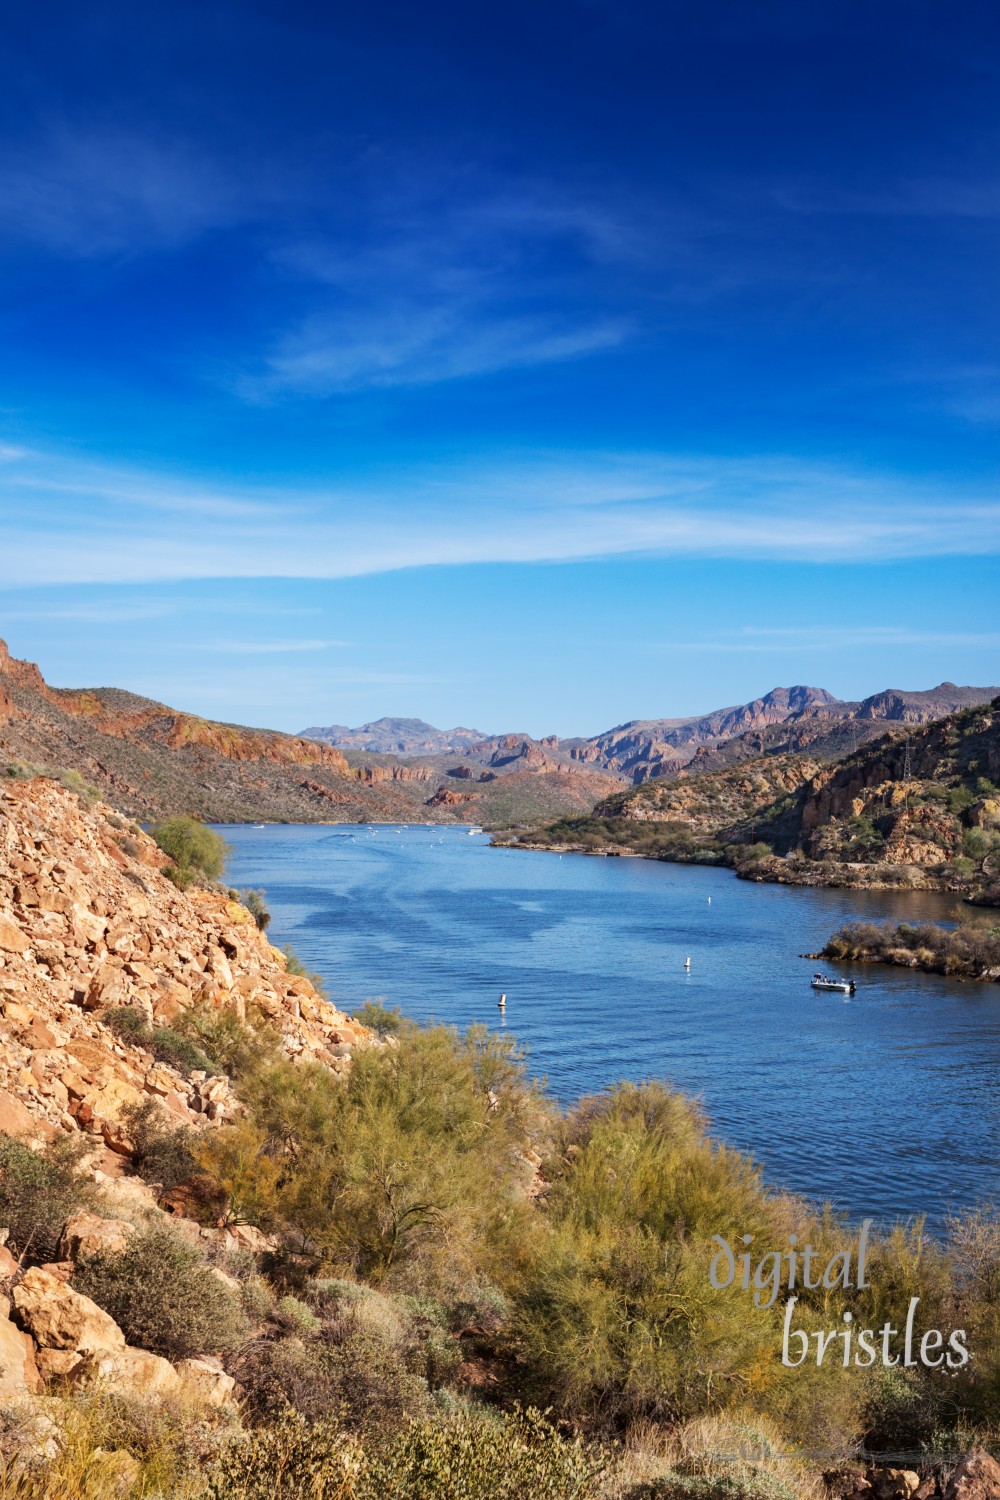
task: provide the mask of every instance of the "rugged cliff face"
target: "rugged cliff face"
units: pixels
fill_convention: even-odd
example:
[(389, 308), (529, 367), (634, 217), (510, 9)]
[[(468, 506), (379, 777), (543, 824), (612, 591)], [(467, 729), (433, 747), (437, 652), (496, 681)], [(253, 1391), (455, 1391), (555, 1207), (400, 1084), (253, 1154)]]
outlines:
[(588, 740), (571, 742), (571, 753), (580, 760), (634, 782), (714, 771), (766, 754), (807, 754), (818, 760), (839, 759), (883, 732), (889, 723), (923, 723), (976, 704), (986, 703), (1000, 691), (995, 687), (961, 687), (946, 682), (933, 689), (915, 692), (889, 689), (858, 702), (839, 701), (824, 689), (801, 686), (778, 688), (748, 703), (687, 720), (665, 719), (631, 722)]
[[(482, 741), (475, 731), (462, 731), (461, 752), (420, 759), (348, 751), (308, 738), (208, 721), (115, 688), (77, 691), (50, 688), (34, 664), (13, 659), (0, 641), (0, 755), (35, 767), (73, 770), (127, 816), (150, 820), (182, 810), (206, 821), (375, 822), (477, 821), (499, 823), (551, 817), (587, 809), (613, 788), (612, 779), (559, 755), (554, 738), (541, 745), (522, 735)], [(452, 798), (449, 777), (464, 774), (483, 783), (473, 800)]]
[(244, 907), (213, 890), (181, 892), (159, 872), (166, 859), (150, 838), (100, 804), (88, 809), (77, 796), (48, 779), (0, 783), (0, 1132), (83, 1133), (116, 1154), (131, 1147), (122, 1112), (146, 1096), (158, 1099), (178, 1123), (224, 1120), (231, 1106), (226, 1079), (185, 1074), (120, 1034), (111, 1023), (121, 1007), (136, 1007), (153, 1026), (167, 1026), (195, 1006), (262, 1015), (279, 1032), (288, 1057), (313, 1058), (338, 1071), (366, 1032), (318, 995), (308, 979), (288, 973), (284, 955), (269, 944)]
[(733, 828), (751, 820), (755, 814), (767, 814), (776, 801), (810, 783), (820, 770), (819, 763), (806, 756), (775, 756), (747, 762), (729, 771), (668, 781), (656, 779), (609, 799), (595, 807), (595, 817), (620, 818), (630, 822), (683, 824), (691, 832), (715, 837), (728, 835)]
[(806, 754), (767, 755), (699, 775), (690, 772), (672, 781), (650, 780), (598, 803), (591, 818), (568, 819), (519, 841), (544, 847), (578, 847), (593, 852), (642, 852), (658, 857), (732, 862), (747, 877), (794, 883), (870, 886), (911, 884), (955, 890), (987, 904), (1000, 904), (1000, 696), (987, 703), (914, 728), (895, 720), (878, 738), (837, 763), (823, 764)]

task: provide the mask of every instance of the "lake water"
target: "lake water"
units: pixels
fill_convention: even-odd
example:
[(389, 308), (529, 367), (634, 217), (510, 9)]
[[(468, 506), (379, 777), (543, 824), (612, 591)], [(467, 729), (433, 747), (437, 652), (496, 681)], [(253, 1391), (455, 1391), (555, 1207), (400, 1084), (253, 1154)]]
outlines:
[[(497, 849), (462, 829), (336, 826), (223, 827), (235, 851), (228, 875), (234, 885), (264, 887), (273, 917), (269, 935), (325, 977), (331, 999), (349, 1011), (375, 997), (415, 1018), (507, 1026), (528, 1048), (532, 1068), (566, 1102), (622, 1079), (662, 1078), (702, 1100), (716, 1135), (756, 1156), (771, 1181), (855, 1216), (887, 1220), (924, 1212), (935, 1225), (949, 1209), (1000, 1195), (1000, 986), (958, 982), (879, 966), (855, 966), (856, 998), (812, 992), (808, 981), (817, 965), (797, 955), (817, 949), (844, 920), (946, 917), (955, 900), (932, 895), (810, 890), (751, 884), (723, 871), (654, 862)], [(506, 1022), (496, 1007), (501, 990), (507, 993)]]

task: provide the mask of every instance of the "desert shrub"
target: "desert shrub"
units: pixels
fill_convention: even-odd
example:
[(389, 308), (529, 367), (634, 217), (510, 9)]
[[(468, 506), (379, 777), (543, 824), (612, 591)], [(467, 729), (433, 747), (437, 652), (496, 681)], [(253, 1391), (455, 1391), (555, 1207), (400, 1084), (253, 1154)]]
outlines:
[[(794, 1381), (780, 1365), (781, 1306), (759, 1310), (739, 1287), (712, 1288), (707, 1273), (714, 1234), (749, 1233), (757, 1243), (782, 1243), (789, 1229), (790, 1204), (770, 1197), (750, 1159), (711, 1142), (695, 1106), (660, 1084), (624, 1084), (596, 1100), (583, 1101), (566, 1120), (547, 1172), (551, 1183), (543, 1207), (545, 1230), (531, 1239), (511, 1288), (519, 1351), (537, 1383), (531, 1388), (560, 1412), (598, 1428), (616, 1432), (635, 1420), (678, 1421), (726, 1404), (751, 1387), (761, 1411), (803, 1418), (817, 1431), (852, 1421), (852, 1399), (836, 1372), (796, 1369)], [(794, 1228), (815, 1246), (824, 1238), (824, 1226), (807, 1223), (803, 1213)]]
[(976, 799), (975, 795), (971, 789), (964, 785), (958, 785), (949, 789), (947, 793), (947, 804), (950, 812), (958, 816), (972, 806)]
[(430, 1412), (430, 1398), (425, 1380), (408, 1368), (405, 1352), (350, 1316), (326, 1324), (316, 1335), (260, 1340), (243, 1351), (233, 1368), (244, 1390), (247, 1411), (257, 1420), (277, 1420), (289, 1406), (308, 1420), (320, 1420), (331, 1411), (338, 1411), (346, 1428), (375, 1434), (398, 1430), (407, 1418)]
[(195, 880), (214, 881), (221, 878), (230, 849), (223, 839), (211, 829), (189, 816), (175, 816), (152, 826), (151, 833), (158, 846), (173, 862), (171, 878), (182, 888)]
[(241, 1297), (245, 1313), (251, 1321), (261, 1322), (270, 1317), (275, 1305), (274, 1292), (267, 1279), (254, 1275), (241, 1282)]
[(31, 1262), (46, 1262), (56, 1259), (57, 1245), (65, 1222), (74, 1212), (95, 1207), (98, 1195), (94, 1185), (79, 1175), (78, 1168), (82, 1151), (80, 1143), (63, 1137), (37, 1151), (8, 1136), (0, 1136), (0, 1225), (9, 1229), (9, 1246), (14, 1254)]
[(15, 780), (30, 780), (45, 774), (44, 769), (38, 766), (15, 759), (6, 761), (5, 773), (8, 778)]
[(502, 1416), (481, 1410), (463, 1411), (450, 1419), (415, 1422), (384, 1453), (370, 1455), (363, 1484), (359, 1488), (359, 1500), (501, 1500), (587, 1500), (598, 1495), (598, 1483), (608, 1467), (608, 1456), (560, 1433), (534, 1409)]
[(319, 1327), (319, 1321), (309, 1306), (292, 1295), (285, 1295), (278, 1300), (273, 1315), (276, 1321), (287, 1331), (303, 1335), (315, 1332)]
[(706, 1475), (687, 1475), (679, 1473), (670, 1473), (654, 1480), (640, 1482), (623, 1493), (622, 1500), (797, 1500), (796, 1491), (777, 1475), (759, 1472), (738, 1477), (726, 1474)]
[(136, 1236), (124, 1251), (116, 1253), (103, 1252), (82, 1262), (74, 1274), (74, 1286), (97, 1303), (118, 1323), (130, 1344), (173, 1359), (228, 1350), (238, 1345), (246, 1330), (239, 1302), (210, 1270), (199, 1253), (167, 1230), (155, 1229)]
[(265, 931), (271, 920), (271, 914), (265, 902), (265, 892), (261, 890), (248, 889), (238, 892), (238, 898), (250, 913), (259, 931)]
[(924, 969), (960, 976), (977, 976), (1000, 965), (1000, 924), (970, 920), (955, 928), (947, 928), (933, 923), (901, 924), (895, 927), (870, 923), (848, 924), (831, 938), (823, 951), (826, 957), (876, 960), (893, 963), (912, 963)]
[(121, 1114), (129, 1136), (133, 1143), (132, 1164), (136, 1173), (146, 1181), (155, 1183), (168, 1190), (188, 1178), (197, 1166), (191, 1151), (193, 1136), (189, 1127), (169, 1125), (161, 1108), (153, 1099), (146, 1097), (125, 1108)]
[(743, 846), (736, 851), (739, 864), (756, 864), (771, 856), (773, 852), (771, 845), (765, 842), (757, 842), (747, 846)]
[(213, 1500), (322, 1500), (356, 1500), (360, 1495), (357, 1485), (362, 1456), (356, 1442), (341, 1431), (335, 1419), (328, 1418), (312, 1426), (291, 1409), (274, 1425), (242, 1433), (226, 1447), (206, 1476), (206, 1495)]
[[(406, 1024), (392, 1048), (359, 1051), (345, 1080), (320, 1067), (275, 1065), (247, 1076), (240, 1089), (255, 1115), (238, 1152), (234, 1150), (234, 1131), (218, 1132), (205, 1142), (204, 1165), (219, 1177), (243, 1213), (286, 1225), (300, 1249), (320, 1260), (377, 1283), (389, 1277), (404, 1291), (406, 1275), (418, 1277), (420, 1290), (428, 1292), (443, 1281), (464, 1285), (474, 1278), (497, 1282), (489, 1269), (503, 1254), (505, 1241), (531, 1211), (521, 1189), (530, 1172), (522, 1156), (547, 1118), (514, 1044), (479, 1027), (463, 1037), (443, 1026), (420, 1028)], [(274, 1191), (262, 1198), (261, 1169), (271, 1173)]]
[(564, 1438), (535, 1411), (505, 1416), (468, 1411), (446, 1420), (427, 1418), (413, 1423), (391, 1443), (363, 1448), (328, 1417), (313, 1424), (290, 1412), (276, 1425), (245, 1434), (233, 1441), (208, 1475), (208, 1494), (218, 1500), (307, 1500), (489, 1500), (592, 1500), (607, 1462), (578, 1441)]
[(144, 1012), (134, 1005), (111, 1008), (102, 1012), (101, 1019), (124, 1040), (147, 1049), (160, 1061), (170, 1064), (186, 1075), (194, 1071), (214, 1072), (213, 1062), (190, 1038), (168, 1027), (150, 1027)]
[(939, 1424), (942, 1413), (942, 1394), (916, 1373), (899, 1369), (879, 1366), (873, 1373), (862, 1417), (865, 1449), (875, 1452), (891, 1452), (908, 1451), (925, 1447)]
[(355, 1013), (356, 1019), (362, 1024), (383, 1035), (392, 1035), (399, 1032), (403, 1024), (403, 1015), (399, 1009), (387, 1007), (377, 1001), (366, 1001)]
[(273, 1025), (259, 1013), (242, 1020), (234, 1010), (203, 1003), (184, 1011), (174, 1021), (173, 1032), (196, 1044), (207, 1061), (209, 1071), (223, 1074), (235, 1079), (273, 1059), (278, 1053), (279, 1036)]

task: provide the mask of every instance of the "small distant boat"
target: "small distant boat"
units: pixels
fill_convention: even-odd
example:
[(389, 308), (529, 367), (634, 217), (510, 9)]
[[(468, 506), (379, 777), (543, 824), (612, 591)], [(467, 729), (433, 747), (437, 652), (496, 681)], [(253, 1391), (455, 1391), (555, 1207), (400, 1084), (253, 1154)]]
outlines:
[(817, 990), (843, 993), (853, 995), (856, 991), (856, 983), (852, 980), (842, 980), (829, 977), (820, 973), (815, 973), (811, 981), (811, 987)]
[(468, 829), (468, 836), (474, 836), (482, 833), (482, 828), (478, 826), (474, 826)]

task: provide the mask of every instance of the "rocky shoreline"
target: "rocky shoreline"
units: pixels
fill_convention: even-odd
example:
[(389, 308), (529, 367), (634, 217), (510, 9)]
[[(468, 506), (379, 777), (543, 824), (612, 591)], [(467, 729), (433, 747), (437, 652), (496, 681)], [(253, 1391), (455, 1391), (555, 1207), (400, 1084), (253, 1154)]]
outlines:
[(652, 853), (624, 845), (616, 848), (594, 848), (582, 843), (544, 843), (532, 840), (529, 834), (505, 833), (494, 835), (491, 842), (495, 847), (561, 854), (578, 854), (596, 857), (644, 859), (676, 864), (709, 866), (730, 869), (736, 878), (756, 882), (807, 887), (867, 890), (911, 890), (953, 894), (978, 905), (994, 905), (976, 893), (971, 882), (954, 871), (941, 872), (914, 865), (847, 863), (810, 860), (802, 856), (766, 856), (751, 860), (739, 860), (739, 849), (722, 851), (717, 855), (707, 851), (684, 854)]

